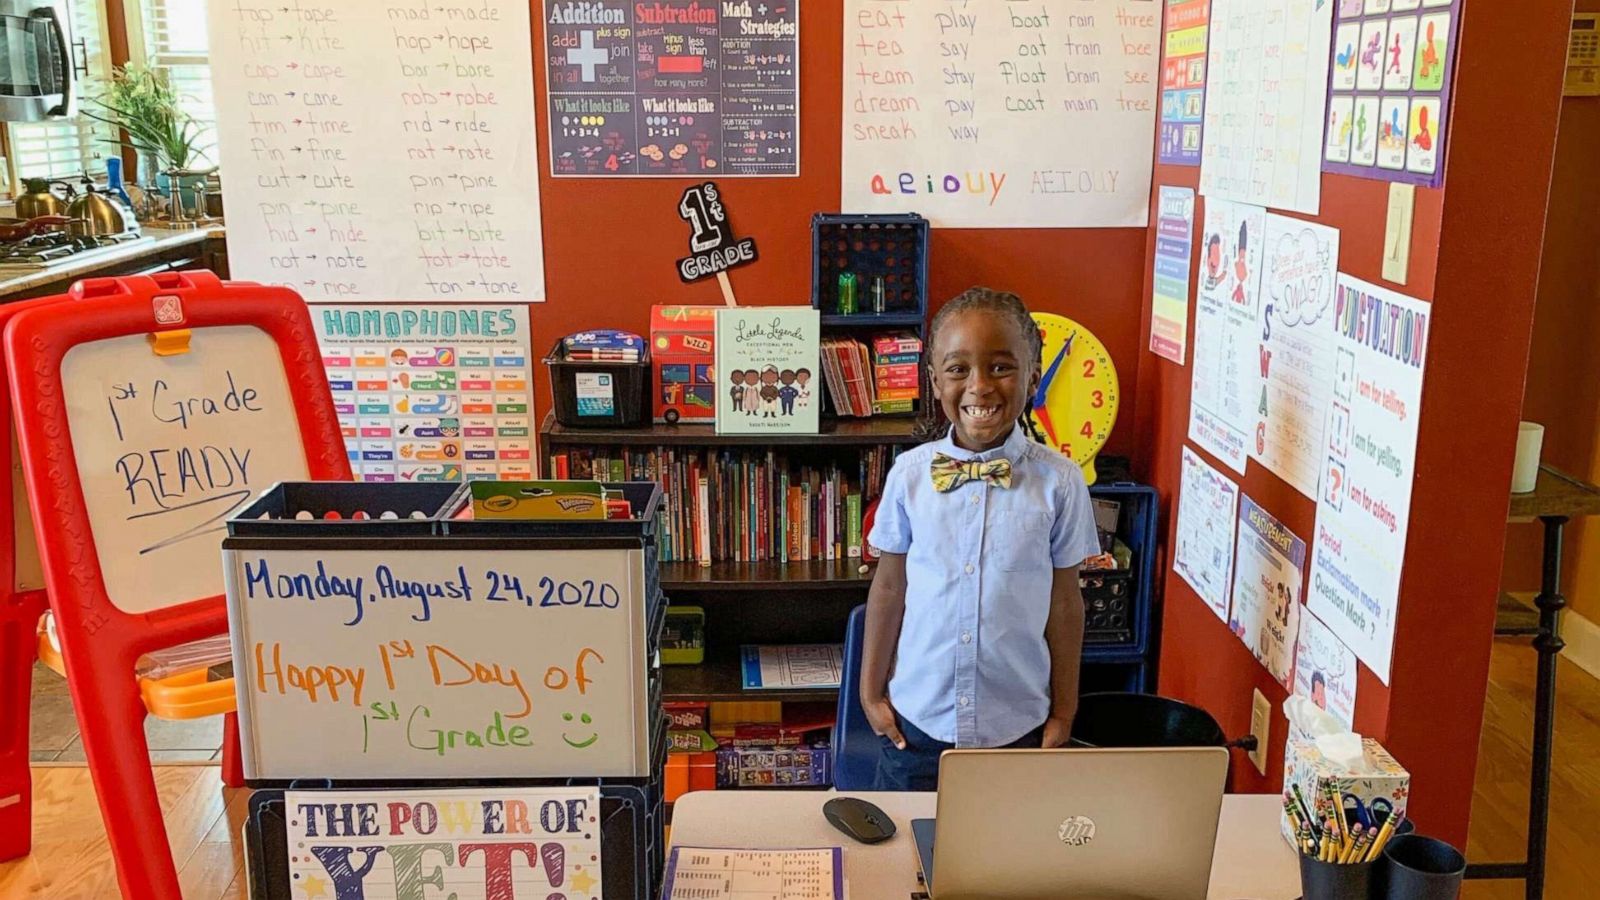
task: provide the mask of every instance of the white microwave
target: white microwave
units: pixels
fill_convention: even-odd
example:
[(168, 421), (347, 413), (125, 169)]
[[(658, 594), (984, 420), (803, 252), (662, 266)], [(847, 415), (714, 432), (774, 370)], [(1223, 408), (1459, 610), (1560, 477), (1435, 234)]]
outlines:
[(71, 44), (69, 22), (63, 0), (0, 0), (0, 121), (35, 121), (74, 114), (73, 66), (69, 48)]

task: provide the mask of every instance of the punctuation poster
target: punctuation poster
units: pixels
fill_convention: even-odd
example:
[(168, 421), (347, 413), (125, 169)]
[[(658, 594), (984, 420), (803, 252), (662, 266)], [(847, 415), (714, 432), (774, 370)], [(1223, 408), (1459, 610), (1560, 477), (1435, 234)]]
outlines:
[(799, 0), (735, 0), (731, 2), (630, 2), (623, 0), (544, 0), (543, 6), (549, 93), (550, 164), (553, 176), (791, 176), (799, 174)]
[(1157, 112), (1162, 5), (1154, 0), (1058, 0), (930, 3), (911, 0), (847, 0), (845, 6), (843, 94), (842, 209), (851, 213), (920, 213), (938, 227), (1143, 227), (1147, 224)]
[(1234, 543), (1239, 495), (1238, 486), (1185, 446), (1183, 450), (1175, 541), (1176, 549), (1174, 568), (1221, 620), (1227, 623), (1230, 586), (1233, 579)]
[(536, 150), (529, 12), (525, 4), (486, 0), (329, 0), (310, 6), (211, 0), (208, 10), (219, 149), (227, 208), (232, 277), (289, 286), (309, 301), (542, 301), (545, 293), (538, 179), (531, 176)]
[(1194, 365), (1188, 438), (1242, 475), (1245, 471), (1249, 443), (1258, 420), (1257, 406), (1260, 287), (1266, 213), (1260, 208), (1207, 197), (1201, 241), (1201, 264), (1197, 290)]
[(1160, 158), (1161, 163), (1194, 166), (1200, 165), (1204, 111), (1204, 90), (1211, 0), (1166, 0), (1161, 80)]
[(426, 896), (447, 896), (456, 900), (501, 900), (560, 897), (570, 900), (598, 900), (602, 895), (599, 789), (592, 788), (504, 788), (461, 790), (335, 791), (287, 791), (284, 797), (291, 897), (295, 900), (418, 900)]
[(1306, 543), (1246, 495), (1240, 499), (1238, 538), (1229, 627), (1276, 680), (1287, 689), (1292, 687), (1306, 551)]
[(532, 419), (528, 306), (522, 305), (313, 305), (310, 310), (353, 472), (359, 480), (379, 482), (461, 481), (479, 478), (528, 479), (534, 477), (534, 431)]
[(1407, 538), (1422, 387), (1431, 304), (1340, 274), (1334, 301), (1335, 365), (1325, 430), (1324, 465), (1318, 497), (1308, 606), (1387, 685), (1388, 681), (1397, 603)]

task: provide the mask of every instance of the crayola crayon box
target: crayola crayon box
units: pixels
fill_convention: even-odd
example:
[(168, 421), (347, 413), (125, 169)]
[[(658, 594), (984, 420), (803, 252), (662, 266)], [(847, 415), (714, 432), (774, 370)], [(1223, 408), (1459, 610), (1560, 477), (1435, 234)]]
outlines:
[[(1305, 804), (1319, 820), (1332, 813), (1333, 797), (1343, 806), (1345, 821), (1352, 826), (1361, 822), (1364, 828), (1380, 825), (1388, 817), (1406, 812), (1410, 775), (1379, 742), (1371, 738), (1362, 738), (1361, 760), (1348, 762), (1327, 758), (1315, 741), (1290, 738), (1286, 748), (1284, 801)], [(1281, 833), (1294, 846), (1293, 827), (1286, 812), (1281, 819)]]
[(474, 520), (501, 519), (527, 520), (571, 519), (594, 520), (607, 519), (606, 491), (598, 481), (564, 480), (543, 480), (539, 481), (478, 481), (470, 483), (472, 516)]

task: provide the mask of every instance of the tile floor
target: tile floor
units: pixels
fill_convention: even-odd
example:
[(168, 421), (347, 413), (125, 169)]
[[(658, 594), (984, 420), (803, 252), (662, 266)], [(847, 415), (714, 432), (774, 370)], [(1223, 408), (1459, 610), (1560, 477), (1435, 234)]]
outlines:
[[(30, 761), (36, 764), (61, 763), (83, 765), (85, 758), (67, 685), (63, 678), (42, 665), (36, 665), (33, 674), (30, 725)], [(213, 716), (189, 721), (170, 721), (150, 717), (146, 719), (146, 735), (152, 762), (168, 764), (212, 762), (220, 757), (222, 716)]]

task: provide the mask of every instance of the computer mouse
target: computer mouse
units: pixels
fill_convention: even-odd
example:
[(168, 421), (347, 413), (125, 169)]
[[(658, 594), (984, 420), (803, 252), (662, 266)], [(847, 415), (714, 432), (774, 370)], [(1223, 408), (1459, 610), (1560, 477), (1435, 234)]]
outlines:
[(852, 797), (840, 797), (825, 802), (823, 809), (824, 816), (835, 828), (857, 841), (866, 844), (875, 844), (885, 841), (895, 834), (896, 828), (889, 816), (873, 804), (861, 799)]

